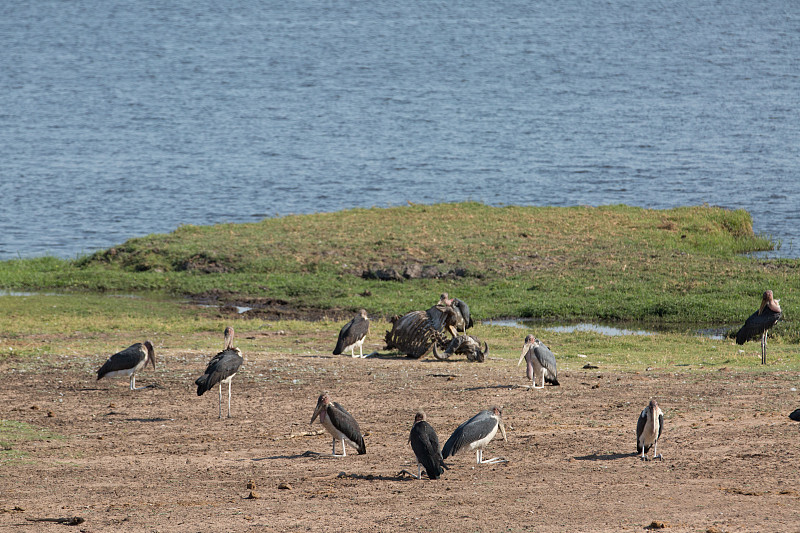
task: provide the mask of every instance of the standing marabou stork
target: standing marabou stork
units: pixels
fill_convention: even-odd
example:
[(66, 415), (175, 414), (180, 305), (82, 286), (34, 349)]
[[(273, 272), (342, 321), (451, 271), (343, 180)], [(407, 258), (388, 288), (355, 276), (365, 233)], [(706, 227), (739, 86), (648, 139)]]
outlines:
[(440, 450), (438, 437), (434, 429), (426, 420), (426, 414), (422, 411), (418, 411), (415, 416), (415, 421), (410, 433), (409, 440), (416, 457), (418, 465), (418, 473), (415, 477), (421, 480), (421, 469), (424, 467), (429, 479), (438, 479), (444, 470), (448, 468), (444, 463), (441, 451)]
[(155, 354), (153, 344), (148, 340), (143, 343), (137, 343), (109, 357), (107, 361), (97, 370), (97, 381), (104, 377), (130, 376), (130, 390), (139, 390), (152, 387), (147, 386), (135, 388), (135, 374), (142, 369), (150, 362), (155, 371)]
[(493, 439), (499, 427), (505, 441), (507, 441), (506, 434), (502, 418), (502, 410), (498, 407), (494, 407), (490, 410), (483, 410), (459, 426), (449, 438), (442, 449), (442, 458), (446, 459), (463, 449), (476, 450), (476, 456), (477, 464), (491, 464), (506, 462), (505, 458), (499, 457), (483, 460), (483, 448)]
[[(518, 362), (519, 367), (524, 357), (527, 363), (527, 377), (532, 380), (532, 389), (543, 389), (546, 382), (556, 386), (560, 385), (557, 378), (557, 363), (554, 355), (547, 346), (542, 343), (531, 334), (526, 336), (521, 356)], [(541, 387), (535, 386), (537, 375), (541, 382)]]
[[(339, 403), (331, 401), (328, 393), (324, 393), (319, 396), (310, 424), (319, 416), (320, 422), (327, 431), (333, 438), (332, 457), (346, 457), (346, 444), (357, 450), (358, 454), (365, 454), (366, 450), (363, 435), (357, 422)], [(337, 440), (341, 441), (342, 455), (337, 455), (335, 451)]]
[(736, 343), (742, 345), (748, 340), (761, 338), (761, 346), (762, 364), (766, 364), (767, 331), (776, 324), (782, 315), (779, 300), (774, 299), (772, 290), (768, 290), (763, 293), (761, 305), (758, 310), (751, 315), (746, 321), (744, 325), (736, 334)]
[(344, 326), (340, 330), (336, 346), (333, 351), (333, 355), (339, 355), (348, 350), (351, 350), (351, 357), (356, 357), (354, 354), (354, 348), (358, 346), (360, 353), (359, 357), (364, 358), (362, 345), (369, 331), (369, 320), (365, 309), (361, 309), (355, 317)]
[(215, 385), (219, 385), (219, 418), (222, 418), (222, 384), (228, 384), (228, 413), (227, 417), (231, 418), (231, 381), (239, 369), (243, 362), (242, 354), (240, 349), (233, 346), (234, 329), (229, 326), (224, 329), (224, 349), (212, 358), (208, 364), (204, 374), (195, 381), (197, 388), (197, 395), (201, 396)]
[(637, 436), (637, 452), (642, 460), (650, 460), (646, 455), (652, 445), (654, 450), (653, 459), (663, 459), (662, 455), (657, 453), (657, 443), (663, 429), (663, 413), (660, 409), (656, 400), (651, 399), (648, 405), (643, 410), (638, 418), (636, 434)]

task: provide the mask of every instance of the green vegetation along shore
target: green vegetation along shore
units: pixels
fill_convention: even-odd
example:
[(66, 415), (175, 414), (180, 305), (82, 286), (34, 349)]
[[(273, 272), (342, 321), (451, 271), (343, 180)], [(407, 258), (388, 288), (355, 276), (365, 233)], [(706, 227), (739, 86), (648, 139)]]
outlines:
[[(754, 235), (749, 213), (706, 206), (653, 210), (625, 206), (585, 207), (490, 207), (477, 202), (364, 209), (267, 219), (257, 223), (178, 227), (174, 232), (132, 239), (112, 248), (70, 261), (48, 257), (0, 262), (0, 287), (8, 291), (63, 291), (85, 299), (92, 294), (158, 294), (147, 299), (175, 300), (202, 296), (229, 303), (267, 299), (304, 312), (297, 316), (341, 318), (364, 306), (373, 317), (385, 317), (433, 305), (441, 292), (449, 292), (469, 302), (477, 319), (508, 317), (569, 320), (636, 321), (645, 325), (695, 328), (739, 325), (758, 306), (762, 292), (769, 287), (781, 301), (785, 319), (773, 329), (774, 337), (788, 343), (800, 343), (800, 326), (795, 319), (800, 285), (800, 259), (757, 259), (743, 254), (774, 247), (768, 238)], [(9, 304), (3, 318), (8, 329), (27, 320), (48, 310)], [(168, 309), (189, 312), (177, 304), (173, 307), (159, 306), (159, 314)], [(127, 317), (131, 300), (116, 307)], [(99, 328), (110, 319), (95, 316)]]

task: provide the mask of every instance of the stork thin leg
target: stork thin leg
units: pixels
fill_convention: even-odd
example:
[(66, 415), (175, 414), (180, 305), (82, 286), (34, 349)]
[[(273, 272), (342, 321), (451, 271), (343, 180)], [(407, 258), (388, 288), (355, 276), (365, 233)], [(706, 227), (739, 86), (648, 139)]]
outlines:
[(232, 417), (231, 416), (231, 386), (232, 382), (230, 380), (228, 383), (228, 418)]
[(363, 345), (359, 344), (359, 349), (360, 353), (359, 357), (362, 358), (364, 358), (363, 351)]
[(532, 388), (535, 389), (543, 389), (545, 384), (544, 381), (544, 374), (542, 374), (542, 385), (539, 387), (536, 386), (535, 383), (536, 382), (535, 375), (534, 376), (532, 382), (533, 380), (533, 384)]
[(417, 479), (421, 479), (421, 465), (422, 464), (418, 463), (418, 472)]
[(351, 358), (355, 358), (356, 357), (354, 353), (354, 345), (351, 345)]
[(477, 464), (495, 464), (500, 463), (507, 462), (507, 460), (501, 457), (497, 457), (485, 460), (483, 458), (483, 449), (477, 449), (476, 454)]
[(130, 390), (134, 391), (136, 390), (140, 390), (144, 389), (149, 388), (148, 386), (138, 387), (138, 389), (135, 385), (135, 374), (131, 374), (130, 383)]
[(222, 383), (220, 382), (218, 386), (219, 387), (218, 392), (219, 401), (218, 403), (219, 409), (219, 413), (218, 418), (222, 419), (222, 411), (221, 407), (222, 403)]
[(766, 364), (766, 357), (767, 335), (767, 331), (765, 331), (762, 336), (761, 344), (762, 356), (762, 364)]
[(658, 459), (663, 460), (663, 457), (657, 453), (657, 440), (654, 444), (654, 452), (653, 459)]

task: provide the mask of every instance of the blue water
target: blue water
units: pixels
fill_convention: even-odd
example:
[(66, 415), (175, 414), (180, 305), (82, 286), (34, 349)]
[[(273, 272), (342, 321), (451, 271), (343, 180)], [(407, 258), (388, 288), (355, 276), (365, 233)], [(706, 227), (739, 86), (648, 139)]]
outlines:
[(271, 216), (362, 207), (473, 200), (493, 205), (597, 205), (621, 203), (658, 208), (706, 203), (751, 211), (756, 231), (783, 240), (778, 255), (800, 257), (800, 3), (784, 1), (506, 1), (304, 1), (278, 2), (40, 0), (0, 4), (0, 259), (50, 254), (69, 258), (152, 232), (169, 232), (180, 225), (254, 221)]

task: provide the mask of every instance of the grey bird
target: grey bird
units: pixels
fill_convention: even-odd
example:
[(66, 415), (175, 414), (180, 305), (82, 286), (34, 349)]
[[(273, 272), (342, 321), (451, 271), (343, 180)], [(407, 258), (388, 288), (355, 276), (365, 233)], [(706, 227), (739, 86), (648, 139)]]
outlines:
[(231, 381), (238, 371), (244, 360), (240, 349), (233, 346), (234, 334), (234, 329), (229, 326), (224, 329), (224, 349), (212, 358), (208, 364), (204, 374), (195, 381), (197, 388), (197, 395), (201, 396), (216, 385), (219, 385), (219, 418), (222, 418), (222, 384), (228, 384), (228, 412), (227, 417), (231, 418)]
[(149, 386), (135, 388), (135, 376), (137, 372), (145, 367), (149, 362), (155, 371), (155, 354), (153, 344), (148, 340), (143, 343), (136, 343), (125, 349), (112, 355), (97, 371), (97, 380), (106, 377), (130, 376), (130, 390), (139, 390), (151, 387)]
[(433, 428), (426, 420), (426, 414), (422, 411), (418, 411), (415, 416), (415, 421), (410, 433), (409, 441), (417, 459), (418, 469), (418, 473), (415, 477), (421, 480), (421, 470), (424, 467), (429, 479), (438, 479), (447, 467), (443, 460), (442, 453), (439, 446), (438, 436)]
[(483, 460), (483, 448), (492, 440), (499, 429), (502, 433), (503, 439), (507, 441), (506, 434), (502, 418), (502, 410), (498, 407), (494, 407), (490, 410), (483, 410), (459, 426), (451, 435), (442, 449), (442, 458), (446, 459), (462, 450), (476, 450), (476, 458), (477, 464), (492, 464), (506, 462), (505, 458), (499, 457)]
[[(346, 445), (352, 446), (359, 454), (366, 454), (366, 449), (364, 439), (360, 428), (353, 416), (338, 403), (332, 401), (327, 392), (320, 395), (311, 419), (310, 424), (319, 416), (320, 422), (329, 434), (333, 437), (332, 456), (337, 457), (346, 457)], [(336, 446), (337, 440), (341, 442), (342, 451), (341, 455), (336, 454)]]
[[(532, 380), (532, 389), (543, 389), (546, 382), (555, 386), (559, 386), (557, 375), (557, 365), (555, 357), (552, 351), (545, 345), (531, 334), (526, 336), (521, 356), (518, 362), (518, 367), (524, 358), (527, 363), (527, 377)], [(541, 384), (540, 388), (536, 386), (537, 377)]]
[(358, 346), (360, 355), (358, 357), (364, 358), (362, 345), (369, 331), (369, 320), (365, 309), (361, 309), (356, 316), (345, 325), (340, 330), (336, 346), (333, 351), (333, 355), (339, 355), (348, 350), (351, 350), (351, 357), (357, 357), (354, 353), (354, 348)]
[(649, 460), (646, 454), (648, 453), (650, 448), (653, 447), (653, 459), (659, 458), (663, 460), (663, 456), (657, 453), (657, 444), (663, 429), (663, 414), (656, 400), (651, 399), (649, 403), (643, 410), (638, 418), (636, 434), (637, 436), (637, 452), (642, 460)]
[(761, 338), (761, 346), (762, 364), (766, 364), (767, 333), (782, 317), (781, 309), (779, 304), (779, 300), (775, 299), (771, 290), (766, 290), (762, 296), (762, 301), (758, 310), (751, 315), (736, 335), (736, 344), (743, 345), (746, 341)]

